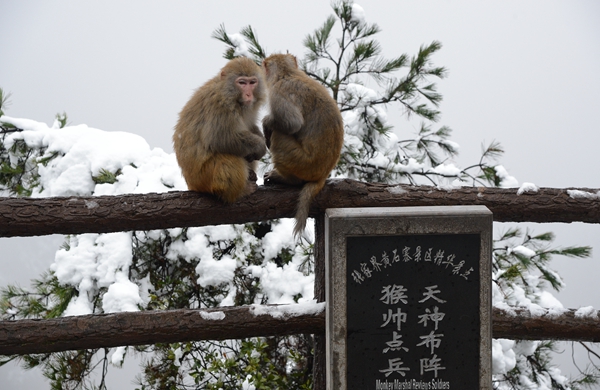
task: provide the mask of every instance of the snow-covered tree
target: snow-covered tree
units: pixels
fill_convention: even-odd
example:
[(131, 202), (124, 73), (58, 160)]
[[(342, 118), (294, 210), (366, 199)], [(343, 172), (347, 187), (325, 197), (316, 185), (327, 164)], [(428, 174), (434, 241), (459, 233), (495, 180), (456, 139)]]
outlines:
[[(5, 287), (1, 289), (0, 312), (3, 319), (44, 318), (84, 314), (274, 303), (312, 302), (313, 298), (313, 232), (309, 228), (298, 243), (292, 237), (292, 220), (284, 219), (268, 222), (160, 230), (67, 236), (48, 272), (33, 282), (32, 288)], [(439, 42), (423, 45), (414, 57), (404, 54), (386, 60), (375, 37), (380, 27), (367, 23), (362, 7), (347, 0), (333, 4), (334, 14), (303, 41), (308, 53), (299, 61), (304, 71), (328, 88), (341, 109), (345, 124), (345, 142), (341, 158), (332, 175), (371, 182), (425, 184), (448, 188), (469, 185), (515, 186), (517, 181), (493, 161), (503, 153), (499, 144), (493, 143), (483, 151), (480, 161), (466, 168), (456, 167), (452, 160), (459, 146), (450, 140), (451, 131), (447, 126), (436, 127), (441, 114), (437, 109), (442, 97), (436, 90), (435, 80), (446, 76), (446, 68), (433, 66), (432, 57), (442, 47)], [(58, 115), (53, 125), (5, 116), (7, 96), (0, 95), (0, 195), (29, 197), (109, 195), (187, 190), (173, 154), (150, 148), (143, 139), (130, 133), (100, 131), (83, 125), (66, 127), (66, 114)], [(104, 376), (110, 366), (120, 366), (128, 354), (139, 353), (143, 358), (139, 389), (309, 389), (312, 383), (312, 337), (304, 335), (215, 342), (191, 342), (8, 357), (0, 363), (18, 358), (25, 367), (40, 366), (54, 388), (105, 388)], [(549, 291), (562, 287), (561, 278), (547, 266), (552, 255), (586, 257), (591, 250), (586, 247), (551, 249), (552, 234), (531, 236), (513, 228), (499, 237), (494, 246), (493, 300), (496, 307), (562, 307)], [(568, 389), (594, 381), (596, 373), (570, 381), (551, 365), (551, 343), (493, 340), (494, 386), (499, 389)], [(228, 34), (223, 26), (212, 35), (226, 44), (225, 58), (245, 55), (260, 62), (266, 55), (251, 26), (236, 34)], [(387, 109), (401, 109), (409, 119), (421, 121), (417, 134), (408, 134), (402, 129), (393, 129), (386, 116)], [(100, 380), (94, 383), (89, 373), (100, 369)], [(262, 162), (261, 171), (269, 169), (268, 155)]]

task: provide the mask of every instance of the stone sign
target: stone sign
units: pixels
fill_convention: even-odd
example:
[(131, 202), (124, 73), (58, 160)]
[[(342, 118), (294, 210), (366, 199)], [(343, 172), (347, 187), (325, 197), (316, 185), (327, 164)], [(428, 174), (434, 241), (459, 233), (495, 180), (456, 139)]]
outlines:
[(347, 209), (327, 209), (326, 217), (327, 367), (328, 389), (392, 390), (399, 389), (491, 389), (491, 304), (490, 299), (492, 214), (487, 208), (478, 206)]

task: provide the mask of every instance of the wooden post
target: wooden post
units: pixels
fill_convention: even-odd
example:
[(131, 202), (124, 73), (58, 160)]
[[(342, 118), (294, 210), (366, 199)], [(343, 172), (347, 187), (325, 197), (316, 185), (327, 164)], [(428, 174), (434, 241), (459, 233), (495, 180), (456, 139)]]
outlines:
[[(325, 213), (320, 213), (315, 219), (315, 233), (314, 256), (315, 279), (314, 286), (314, 295), (318, 302), (325, 302)], [(326, 347), (324, 334), (314, 334), (314, 341), (313, 381), (313, 390), (326, 390)]]

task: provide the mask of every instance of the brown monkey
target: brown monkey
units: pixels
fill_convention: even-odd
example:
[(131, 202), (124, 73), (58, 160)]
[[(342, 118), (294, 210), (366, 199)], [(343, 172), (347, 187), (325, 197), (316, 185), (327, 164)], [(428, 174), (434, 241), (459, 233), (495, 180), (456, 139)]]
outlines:
[(254, 161), (260, 159), (266, 152), (265, 140), (257, 125), (257, 113), (265, 98), (265, 87), (262, 69), (253, 61), (247, 58), (241, 57), (232, 60), (222, 68), (218, 75), (207, 82), (195, 92), (180, 113), (173, 137), (174, 149), (183, 175), (190, 190), (215, 194), (225, 202), (233, 202), (239, 198), (256, 190), (256, 183), (248, 182), (249, 170), (254, 170)]
[(265, 183), (278, 183), (294, 185), (303, 185), (298, 202), (294, 232), (296, 237), (302, 233), (305, 227), (311, 202), (323, 187), (328, 176), (338, 161), (343, 143), (343, 122), (338, 106), (325, 88), (298, 68), (296, 58), (289, 54), (275, 54), (264, 60), (263, 64), (270, 93), (270, 112), (263, 120), (263, 130), (273, 159), (274, 169), (265, 175)]

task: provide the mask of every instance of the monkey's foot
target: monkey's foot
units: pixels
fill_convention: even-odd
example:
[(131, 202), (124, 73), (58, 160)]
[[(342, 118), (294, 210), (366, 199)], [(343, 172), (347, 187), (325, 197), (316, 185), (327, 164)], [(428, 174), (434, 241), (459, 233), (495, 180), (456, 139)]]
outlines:
[(298, 186), (303, 185), (304, 181), (295, 177), (286, 177), (282, 175), (275, 169), (271, 170), (273, 171), (267, 172), (264, 176), (264, 185), (273, 185), (280, 184)]
[(251, 169), (249, 169), (248, 172), (248, 181), (255, 182), (257, 181), (257, 176), (255, 172)]
[(275, 170), (273, 170), (264, 174), (264, 185), (271, 185), (282, 184), (282, 179), (283, 179), (279, 173)]
[(246, 187), (242, 196), (246, 196), (251, 194), (257, 191), (258, 190), (258, 186), (255, 181), (248, 181), (246, 185)]

